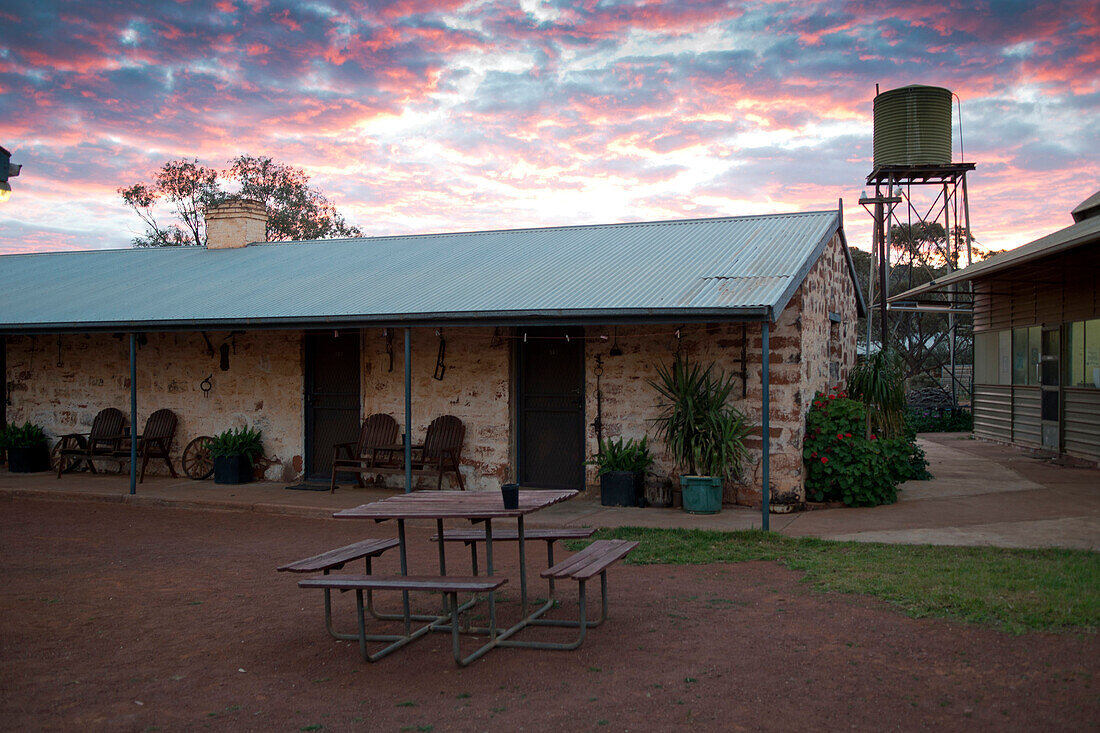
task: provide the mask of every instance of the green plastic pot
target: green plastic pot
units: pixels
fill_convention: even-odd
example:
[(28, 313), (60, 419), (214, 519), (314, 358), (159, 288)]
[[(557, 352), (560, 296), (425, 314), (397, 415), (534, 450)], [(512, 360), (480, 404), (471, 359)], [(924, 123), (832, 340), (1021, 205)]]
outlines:
[(722, 478), (709, 476), (681, 476), (680, 480), (682, 491), (682, 503), (684, 511), (694, 514), (714, 514), (720, 512), (722, 503)]

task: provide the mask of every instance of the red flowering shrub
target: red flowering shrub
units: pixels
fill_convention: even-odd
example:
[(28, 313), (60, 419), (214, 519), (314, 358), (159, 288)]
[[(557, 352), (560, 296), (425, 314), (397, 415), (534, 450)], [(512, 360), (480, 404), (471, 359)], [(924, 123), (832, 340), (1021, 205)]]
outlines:
[(841, 501), (850, 506), (872, 506), (896, 501), (896, 487), (902, 474), (892, 465), (903, 458), (901, 447), (892, 444), (905, 439), (867, 439), (865, 431), (866, 407), (860, 402), (849, 398), (845, 392), (838, 388), (816, 394), (807, 418), (807, 430), (803, 455), (806, 468), (806, 490), (808, 498), (815, 501)]

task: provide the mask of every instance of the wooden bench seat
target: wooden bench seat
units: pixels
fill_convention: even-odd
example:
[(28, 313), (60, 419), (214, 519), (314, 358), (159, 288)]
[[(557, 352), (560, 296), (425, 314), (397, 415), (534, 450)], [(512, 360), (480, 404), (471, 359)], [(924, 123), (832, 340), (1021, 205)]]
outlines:
[(474, 593), (494, 591), (506, 583), (507, 579), (503, 577), (475, 576), (385, 576), (363, 575), (323, 575), (298, 581), (301, 588), (324, 588), (342, 590), (398, 590), (455, 593)]
[[(595, 528), (537, 528), (524, 531), (525, 540), (541, 540), (546, 542), (547, 567), (554, 566), (554, 543), (560, 540), (587, 539), (595, 532)], [(487, 541), (484, 528), (471, 528), (469, 529), (452, 529), (444, 530), (443, 537), (445, 542), (462, 542), (470, 547), (471, 559), (471, 573), (476, 576), (479, 571), (477, 544)], [(493, 528), (493, 541), (515, 542), (519, 540), (518, 528)], [(552, 596), (554, 591), (554, 581), (550, 578), (549, 587)], [(431, 536), (431, 541), (439, 542), (439, 534)]]
[[(459, 642), (459, 618), (461, 613), (473, 606), (474, 600), (459, 605), (458, 593), (492, 593), (508, 582), (505, 577), (469, 576), (384, 576), (343, 574), (335, 575), (324, 574), (299, 581), (299, 588), (323, 588), (327, 600), (332, 590), (355, 591), (358, 626), (358, 633), (354, 635), (333, 635), (340, 639), (358, 639), (361, 657), (368, 662), (375, 662), (399, 648), (433, 630), (451, 631), (454, 659), (461, 667), (473, 660), (462, 658)], [(404, 622), (404, 634), (366, 634), (366, 607), (364, 603), (364, 590), (369, 594), (374, 591), (401, 591), (405, 595), (404, 614), (398, 618)], [(423, 618), (408, 613), (408, 592), (437, 592), (445, 594), (448, 600), (442, 615)], [(388, 643), (385, 647), (373, 653), (367, 651), (367, 641)], [(428, 620), (426, 624), (415, 630), (410, 625), (412, 620)], [(495, 617), (490, 613), (490, 623), (495, 626)]]
[[(525, 530), (524, 535), (526, 540), (545, 540), (551, 542), (559, 540), (578, 539), (587, 539), (595, 532), (595, 528), (537, 528)], [(444, 531), (444, 541), (451, 542), (456, 542), (460, 541), (469, 544), (475, 542), (484, 542), (486, 538), (484, 528), (473, 528), (469, 529), (449, 529)], [(504, 528), (493, 530), (493, 541), (518, 541), (519, 536), (518, 529)], [(433, 535), (430, 540), (438, 541), (439, 535)]]
[[(531, 621), (531, 625), (575, 628), (579, 629), (578, 637), (574, 642), (560, 643), (533, 641), (506, 641), (507, 646), (543, 649), (570, 650), (578, 648), (585, 639), (587, 630), (601, 625), (607, 618), (608, 601), (606, 572), (609, 567), (623, 558), (637, 546), (637, 542), (622, 540), (597, 540), (568, 558), (542, 572), (541, 576), (552, 580), (577, 580), (578, 586), (579, 620), (575, 621), (539, 618)], [(588, 621), (586, 605), (586, 581), (596, 576), (600, 576), (602, 605), (600, 620)]]
[[(348, 562), (364, 558), (369, 559), (380, 555), (387, 550), (398, 546), (399, 542), (395, 537), (384, 539), (369, 539), (338, 548), (307, 558), (280, 566), (277, 570), (300, 573), (339, 570)], [(371, 571), (368, 564), (367, 573)]]
[(624, 557), (637, 547), (638, 542), (623, 540), (597, 540), (570, 557), (542, 572), (542, 577), (558, 579), (569, 578), (583, 582), (598, 574), (604, 578), (608, 567)]

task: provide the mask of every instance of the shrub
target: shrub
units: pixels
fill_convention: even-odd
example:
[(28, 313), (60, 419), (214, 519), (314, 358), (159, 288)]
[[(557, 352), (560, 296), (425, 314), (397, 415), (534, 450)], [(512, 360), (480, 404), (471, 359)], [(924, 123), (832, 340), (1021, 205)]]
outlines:
[(24, 425), (20, 426), (14, 423), (0, 430), (0, 449), (17, 448), (32, 448), (46, 446), (48, 441), (43, 428), (28, 421)]
[(727, 403), (734, 386), (734, 378), (716, 370), (713, 363), (704, 368), (690, 363), (687, 357), (677, 356), (670, 367), (657, 365), (658, 379), (648, 381), (661, 398), (661, 413), (653, 419), (657, 432), (680, 470), (688, 475), (739, 477), (748, 458), (748, 450), (744, 442), (754, 428), (740, 410)]
[(885, 349), (869, 356), (860, 355), (848, 378), (848, 392), (867, 406), (868, 410), (866, 434), (870, 435), (872, 429), (891, 436), (901, 431), (904, 421), (906, 407), (903, 369), (901, 359), (893, 350)]
[(803, 454), (806, 471), (806, 496), (815, 501), (841, 501), (849, 506), (873, 506), (897, 501), (897, 484), (910, 479), (927, 477), (926, 462), (911, 430), (897, 437), (881, 439), (876, 435), (866, 436), (867, 407), (860, 401), (848, 398), (847, 392), (838, 388), (816, 394), (807, 418), (807, 431)]
[(647, 472), (654, 460), (649, 450), (646, 435), (639, 440), (631, 439), (624, 441), (621, 436), (617, 440), (609, 439), (605, 441), (600, 440), (600, 453), (588, 462), (592, 465), (596, 465), (600, 476), (612, 471), (627, 471), (641, 473)]
[(246, 456), (251, 464), (255, 465), (255, 458), (263, 455), (263, 449), (260, 430), (249, 427), (229, 429), (212, 438), (208, 443), (210, 455), (214, 457), (241, 455)]
[(908, 407), (907, 420), (917, 433), (930, 432), (969, 432), (973, 430), (973, 414), (965, 408), (957, 408), (933, 409)]

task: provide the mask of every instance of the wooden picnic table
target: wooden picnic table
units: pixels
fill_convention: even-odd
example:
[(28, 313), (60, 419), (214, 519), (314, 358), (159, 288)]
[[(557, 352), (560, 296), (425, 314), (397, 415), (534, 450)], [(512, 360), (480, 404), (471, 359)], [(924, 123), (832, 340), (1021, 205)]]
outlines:
[[(515, 519), (518, 537), (522, 619), (508, 629), (498, 629), (495, 620), (495, 593), (488, 593), (490, 623), (487, 629), (490, 641), (464, 659), (455, 658), (463, 667), (497, 646), (508, 646), (506, 640), (551, 608), (554, 602), (552, 598), (532, 613), (528, 610), (524, 516), (571, 498), (579, 492), (572, 490), (520, 490), (518, 506), (514, 509), (505, 509), (500, 492), (437, 491), (431, 490), (401, 494), (335, 513), (334, 517), (340, 519), (367, 519), (379, 522), (397, 520), (401, 574), (408, 577), (407, 546), (405, 524), (406, 520), (425, 519), (435, 520), (439, 537), (444, 535), (444, 520), (461, 519), (485, 524), (486, 558), (487, 575), (492, 576), (494, 571), (493, 558), (492, 523), (494, 519)], [(447, 576), (445, 542), (438, 541), (439, 572), (441, 576)], [(411, 618), (408, 591), (403, 591), (403, 612), (406, 619)], [(446, 615), (427, 625), (434, 630), (450, 630), (440, 625)], [(410, 626), (406, 620), (407, 635)]]

